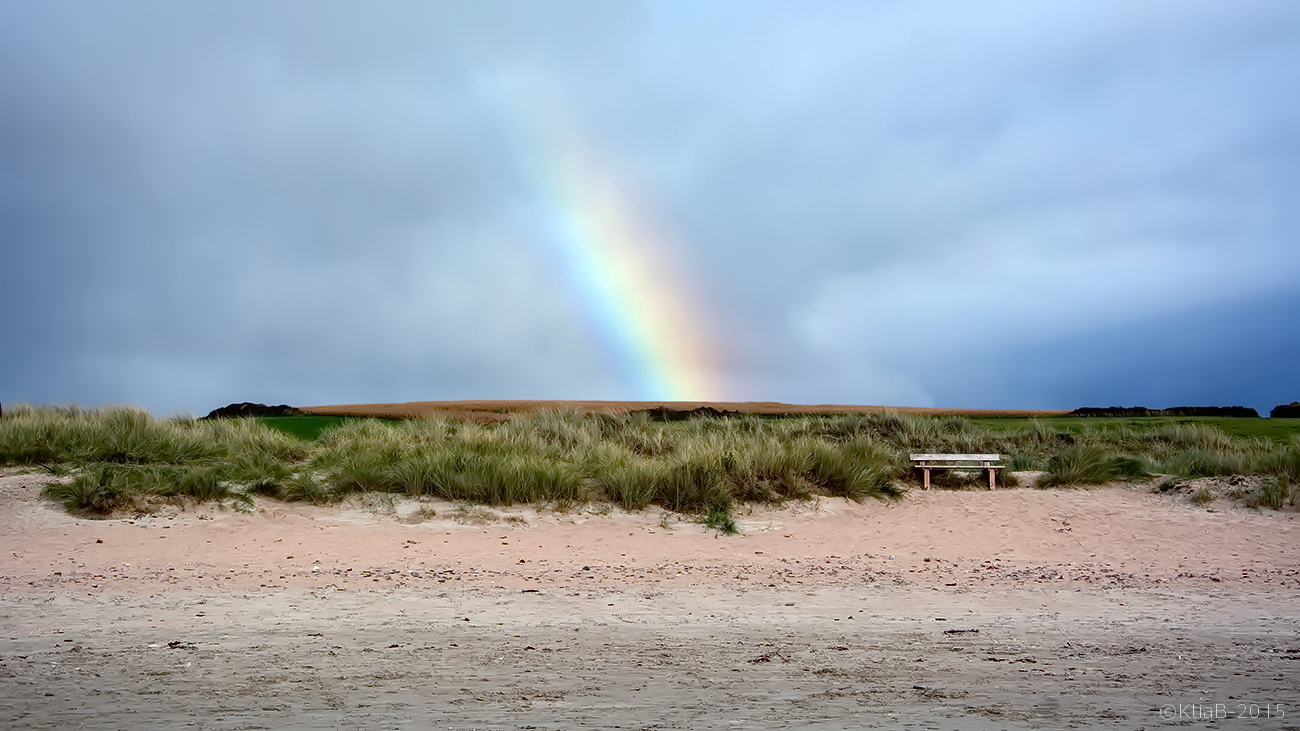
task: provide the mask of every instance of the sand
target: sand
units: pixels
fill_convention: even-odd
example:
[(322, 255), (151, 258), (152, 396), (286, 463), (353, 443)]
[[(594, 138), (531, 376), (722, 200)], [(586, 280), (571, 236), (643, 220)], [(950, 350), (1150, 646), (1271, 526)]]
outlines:
[(1185, 723), (1230, 728), (1300, 728), (1300, 522), (1294, 513), (1255, 512), (1220, 503), (1202, 507), (1127, 486), (1084, 490), (912, 491), (902, 502), (853, 504), (830, 499), (741, 515), (741, 536), (721, 537), (675, 514), (516, 509), (466, 512), (446, 503), (374, 499), (331, 509), (263, 501), (253, 514), (189, 505), (109, 521), (70, 517), (37, 496), (45, 477), (6, 470), (0, 481), (0, 728), (282, 728), (623, 729), (908, 728), (926, 729), (1157, 728)]

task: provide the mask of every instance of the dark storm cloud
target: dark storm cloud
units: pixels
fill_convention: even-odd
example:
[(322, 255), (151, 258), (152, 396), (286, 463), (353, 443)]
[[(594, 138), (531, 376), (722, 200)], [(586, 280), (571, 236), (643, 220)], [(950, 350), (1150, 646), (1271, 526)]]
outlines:
[[(805, 400), (830, 399), (847, 390), (865, 400), (915, 404), (1069, 406), (1075, 374), (1053, 367), (1043, 344), (1101, 332), (1114, 339), (1094, 357), (1065, 348), (1058, 355), (1091, 362), (1120, 357), (1159, 368), (1142, 355), (1141, 322), (1193, 330), (1212, 308), (1289, 290), (1300, 272), (1294, 247), (1294, 169), (1296, 105), (1287, 90), (1296, 82), (1296, 14), (1274, 6), (1136, 5), (1118, 12), (1113, 5), (1007, 5), (1003, 14), (965, 3), (902, 29), (907, 52), (880, 53), (872, 38), (844, 46), (812, 98), (776, 108), (712, 170), (708, 189), (727, 193), (693, 198), (709, 209), (697, 215), (714, 239), (745, 240), (768, 264), (752, 268), (753, 303), (785, 304), (784, 313), (766, 320), (768, 342), (781, 333), (787, 359), (756, 381), (802, 386)], [(1058, 373), (1056, 392), (956, 391), (955, 382), (973, 383), (971, 366), (992, 375), (1024, 359)], [(1191, 384), (1171, 396), (1186, 400), (1228, 397)], [(1290, 382), (1277, 379), (1274, 398), (1285, 398)], [(818, 387), (805, 377), (813, 369), (824, 373)], [(720, 273), (729, 263), (720, 257), (713, 264)]]
[(86, 16), (14, 18), (27, 35), (8, 79), (5, 127), (7, 256), (13, 278), (6, 295), (23, 314), (9, 325), (59, 369), (14, 369), (6, 379), (31, 400), (142, 401), (154, 406), (201, 408), (209, 402), (245, 397), (304, 402), (371, 398), (542, 393), (584, 373), (599, 356), (572, 325), (573, 314), (554, 281), (532, 274), (540, 263), (511, 219), (511, 171), (462, 81), (467, 69), (413, 29), (462, 20), (424, 11), (408, 23), (355, 19), (298, 6), (249, 7), (216, 6), (188, 13), (162, 6), (84, 8)]
[(1057, 408), (1089, 401), (1247, 402), (1259, 408), (1300, 397), (1285, 370), (1263, 368), (1234, 386), (1235, 356), (1203, 354), (1219, 345), (1281, 357), (1300, 268), (1297, 233), (1300, 13), (1286, 2), (974, 3), (415, 3), (363, 8), (349, 3), (8, 3), (0, 4), (0, 323), (0, 400), (142, 403), (158, 410), (203, 410), (235, 399), (304, 403), (478, 397), (630, 397), (538, 233), (536, 185), (521, 168), (506, 89), (523, 90), (556, 109), (636, 190), (636, 203), (673, 233), (732, 350), (723, 379), (734, 398)]

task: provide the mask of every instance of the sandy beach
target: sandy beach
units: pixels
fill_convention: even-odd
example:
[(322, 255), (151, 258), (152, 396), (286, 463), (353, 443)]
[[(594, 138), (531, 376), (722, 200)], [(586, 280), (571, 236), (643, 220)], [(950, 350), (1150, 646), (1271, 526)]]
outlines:
[(721, 537), (684, 517), (658, 511), (472, 509), (431, 501), (377, 498), (331, 508), (263, 501), (252, 513), (192, 505), (105, 521), (71, 517), (37, 497), (45, 477), (10, 469), (0, 481), (0, 728), (240, 728), (660, 729), (865, 728), (982, 729), (1208, 726), (1219, 728), (1300, 728), (1300, 524), (1295, 513), (1256, 512), (1218, 503), (1200, 507), (1128, 486), (1082, 490), (912, 491), (900, 502), (855, 504), (832, 499), (740, 513), (740, 536)]

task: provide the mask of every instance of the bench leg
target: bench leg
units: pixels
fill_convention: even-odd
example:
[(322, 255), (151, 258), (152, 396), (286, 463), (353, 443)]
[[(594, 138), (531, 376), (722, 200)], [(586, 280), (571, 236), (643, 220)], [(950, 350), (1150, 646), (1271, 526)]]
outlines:
[(923, 467), (923, 475), (924, 473), (923, 482), (924, 482), (923, 487), (924, 490), (929, 490), (931, 485), (930, 474), (930, 468), (926, 467)]
[(989, 489), (994, 490), (995, 488), (996, 468), (989, 468), (988, 472), (989, 482)]

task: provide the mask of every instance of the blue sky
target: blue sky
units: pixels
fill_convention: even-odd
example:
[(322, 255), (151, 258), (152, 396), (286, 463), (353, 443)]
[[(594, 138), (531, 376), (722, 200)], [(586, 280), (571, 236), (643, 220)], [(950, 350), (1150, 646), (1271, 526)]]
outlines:
[(509, 139), (513, 113), (497, 97), (504, 88), (544, 102), (627, 186), (636, 208), (665, 232), (724, 355), (713, 376), (729, 399), (998, 408), (1072, 408), (1085, 405), (1274, 405), (1298, 399), (1300, 290), (1300, 7), (1290, 2), (512, 2), (359, 4), (320, 2), (0, 2), (0, 402), (138, 403), (160, 413), (202, 411), (239, 400), (300, 404), (476, 398), (638, 398), (540, 238), (533, 190)]

